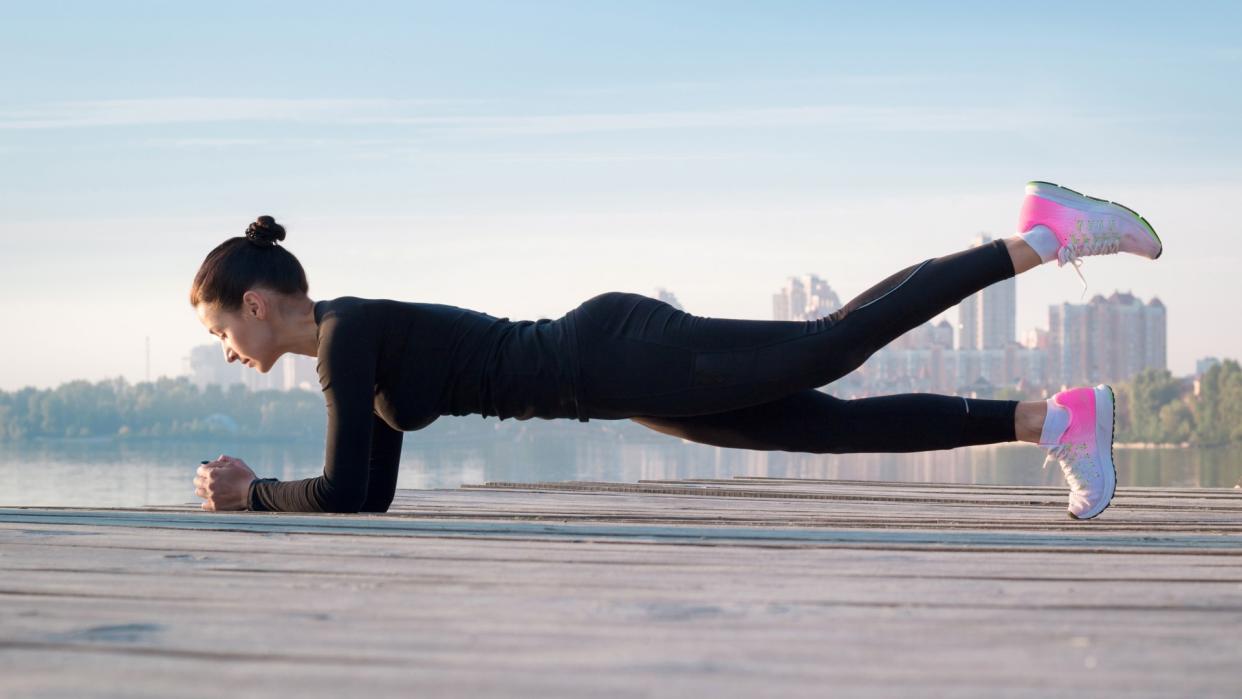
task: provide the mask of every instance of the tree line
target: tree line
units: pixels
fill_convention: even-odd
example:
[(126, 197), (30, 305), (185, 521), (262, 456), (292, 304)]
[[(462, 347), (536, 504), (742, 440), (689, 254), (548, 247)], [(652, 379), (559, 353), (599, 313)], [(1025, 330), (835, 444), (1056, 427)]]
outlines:
[[(77, 379), (53, 389), (24, 388), (13, 392), (0, 391), (0, 442), (48, 438), (183, 439), (229, 436), (233, 438), (288, 439), (322, 438), (326, 428), (326, 414), (321, 393), (302, 389), (251, 391), (238, 382), (225, 387), (211, 383), (201, 390), (185, 376), (131, 384), (121, 377), (94, 383)], [(1198, 380), (1197, 392), (1167, 370), (1147, 370), (1115, 386), (1117, 442), (1184, 443), (1207, 446), (1242, 443), (1242, 369), (1236, 360), (1226, 360), (1206, 371)], [(467, 425), (441, 426), (455, 432)]]
[(156, 381), (129, 384), (123, 377), (95, 382), (75, 380), (51, 389), (24, 388), (14, 392), (0, 392), (0, 441), (19, 441), (40, 438), (74, 438), (109, 437), (121, 439), (186, 438), (228, 436), (237, 438), (298, 439), (324, 434), (327, 419), (320, 393), (300, 389), (288, 391), (270, 390), (252, 392), (239, 382), (226, 387), (210, 384), (201, 390), (186, 377), (163, 377)]
[(1209, 369), (1199, 377), (1197, 392), (1166, 370), (1148, 369), (1117, 388), (1117, 441), (1167, 443), (1188, 443), (1205, 446), (1214, 446), (1242, 442), (1242, 369), (1237, 361), (1227, 359)]

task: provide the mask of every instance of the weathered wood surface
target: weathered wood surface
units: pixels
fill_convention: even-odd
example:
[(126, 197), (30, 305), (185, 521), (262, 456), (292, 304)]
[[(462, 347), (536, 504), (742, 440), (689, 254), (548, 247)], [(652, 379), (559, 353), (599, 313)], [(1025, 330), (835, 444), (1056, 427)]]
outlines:
[(453, 490), (401, 491), (390, 513), (366, 515), (202, 512), (195, 503), (133, 509), (0, 508), (0, 697), (185, 696), (782, 696), (1238, 696), (1242, 690), (1242, 494), (1231, 489), (1123, 488), (1099, 519), (1080, 523), (1065, 516), (1065, 489), (755, 478), (615, 483), (490, 484)]

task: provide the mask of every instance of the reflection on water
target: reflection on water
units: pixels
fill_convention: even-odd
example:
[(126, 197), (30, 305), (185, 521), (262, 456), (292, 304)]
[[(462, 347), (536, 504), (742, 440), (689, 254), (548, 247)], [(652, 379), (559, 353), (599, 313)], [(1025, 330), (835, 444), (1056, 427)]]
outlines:
[[(521, 440), (487, 438), (435, 444), (406, 439), (398, 487), (411, 489), (454, 488), (465, 482), (581, 480), (632, 482), (642, 479), (721, 478), (756, 476), (1022, 485), (1064, 485), (1057, 463), (1041, 469), (1045, 451), (1031, 445), (1001, 445), (919, 453), (827, 455), (726, 449), (690, 443), (660, 435), (640, 441), (588, 434), (578, 437), (560, 435)], [(193, 493), (192, 480), (200, 461), (224, 453), (244, 459), (260, 476), (293, 480), (322, 474), (323, 444), (269, 443), (240, 446), (190, 442), (131, 444), (103, 441), (91, 443), (42, 442), (25, 444), (0, 444), (0, 506), (85, 506), (118, 507), (202, 503)], [(1242, 480), (1242, 447), (1218, 449), (1119, 449), (1115, 452), (1120, 486), (1234, 487)]]

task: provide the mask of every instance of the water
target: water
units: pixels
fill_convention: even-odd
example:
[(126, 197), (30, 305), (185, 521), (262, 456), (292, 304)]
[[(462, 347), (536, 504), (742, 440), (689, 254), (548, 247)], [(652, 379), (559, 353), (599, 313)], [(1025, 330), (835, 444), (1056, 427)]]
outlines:
[[(520, 434), (427, 442), (408, 432), (397, 487), (414, 489), (449, 488), (492, 481), (586, 480), (632, 482), (642, 479), (719, 478), (757, 476), (1020, 485), (1065, 485), (1056, 462), (1041, 470), (1044, 452), (1035, 446), (1011, 444), (917, 453), (827, 455), (723, 449), (654, 434), (649, 438), (585, 431), (538, 434)], [(44, 442), (0, 444), (0, 506), (136, 507), (153, 505), (202, 504), (191, 484), (200, 461), (225, 453), (245, 460), (259, 476), (294, 480), (322, 474), (323, 442), (300, 444), (276, 443), (229, 444), (196, 442), (118, 443), (105, 440), (93, 442)], [(1218, 448), (1117, 449), (1115, 453), (1120, 486), (1235, 487), (1242, 479), (1242, 447)]]

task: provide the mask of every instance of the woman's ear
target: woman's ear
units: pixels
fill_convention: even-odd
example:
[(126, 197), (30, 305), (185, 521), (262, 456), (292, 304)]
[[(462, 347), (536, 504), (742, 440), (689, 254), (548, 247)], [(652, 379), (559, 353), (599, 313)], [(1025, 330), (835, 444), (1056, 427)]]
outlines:
[(249, 318), (262, 319), (266, 318), (269, 308), (268, 299), (263, 293), (253, 290), (248, 290), (243, 294), (242, 305), (242, 311), (243, 315)]

